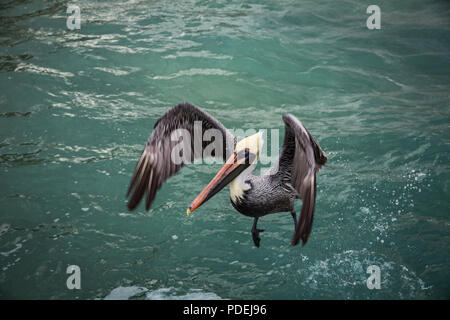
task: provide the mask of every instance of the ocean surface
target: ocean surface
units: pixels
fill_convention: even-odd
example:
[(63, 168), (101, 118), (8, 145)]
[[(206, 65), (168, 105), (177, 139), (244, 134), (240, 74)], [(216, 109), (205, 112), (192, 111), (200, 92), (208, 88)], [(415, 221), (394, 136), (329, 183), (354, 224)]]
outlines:
[[(8, 0), (0, 3), (0, 299), (450, 299), (450, 166), (450, 2), (414, 0), (365, 2), (357, 1), (42, 1)], [(220, 168), (220, 164), (194, 164), (184, 168), (161, 188), (149, 213), (142, 205), (134, 212), (127, 211), (125, 194), (135, 165), (157, 119), (172, 106), (186, 100), (205, 109), (231, 129), (279, 130), (279, 137), (268, 139), (269, 156), (276, 158), (278, 151), (270, 154), (270, 145), (281, 145), (284, 134), (283, 113), (293, 113), (310, 130), (328, 156), (328, 163), (317, 176), (318, 190), (313, 230), (306, 246), (290, 246), (294, 225), (289, 212), (262, 217), (257, 225), (263, 229), (260, 248), (254, 247), (251, 235), (252, 219), (239, 214), (230, 204), (228, 187), (187, 217), (186, 208)], [(377, 4), (381, 11), (381, 29), (367, 29), (368, 5)], [(80, 267), (81, 290), (67, 288), (69, 265)], [(80, 7), (80, 29), (69, 30), (67, 20), (75, 13), (66, 11), (70, 3)], [(379, 267), (380, 289), (368, 289), (368, 267)]]

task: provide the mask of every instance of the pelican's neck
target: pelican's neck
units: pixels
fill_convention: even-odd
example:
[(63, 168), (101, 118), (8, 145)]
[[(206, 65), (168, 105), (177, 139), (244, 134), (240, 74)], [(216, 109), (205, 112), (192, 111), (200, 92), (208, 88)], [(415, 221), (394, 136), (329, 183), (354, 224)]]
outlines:
[(230, 183), (230, 197), (233, 202), (234, 203), (243, 198), (244, 192), (250, 189), (251, 185), (246, 182), (254, 169), (256, 168), (258, 158), (264, 142), (263, 137), (263, 131), (259, 131), (259, 132), (242, 140), (238, 142), (235, 148), (235, 151), (239, 151), (241, 150), (248, 149), (252, 154), (256, 156), (251, 165), (246, 169)]
[(235, 203), (240, 199), (242, 199), (245, 191), (249, 190), (252, 186), (248, 183), (246, 181), (256, 166), (256, 163), (250, 166), (246, 169), (238, 176), (233, 180), (230, 183), (230, 197), (234, 204)]

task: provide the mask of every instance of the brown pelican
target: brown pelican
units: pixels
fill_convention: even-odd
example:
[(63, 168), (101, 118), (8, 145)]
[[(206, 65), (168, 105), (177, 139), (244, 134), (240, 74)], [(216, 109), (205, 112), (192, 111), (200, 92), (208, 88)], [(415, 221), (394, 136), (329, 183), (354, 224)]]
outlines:
[[(260, 240), (259, 233), (265, 231), (257, 228), (258, 219), (264, 215), (281, 212), (290, 212), (293, 218), (295, 230), (291, 245), (297, 245), (300, 239), (306, 244), (312, 226), (316, 194), (316, 174), (327, 161), (327, 157), (311, 134), (296, 117), (286, 113), (282, 118), (285, 124), (285, 135), (278, 162), (266, 174), (259, 176), (252, 175), (263, 143), (261, 132), (237, 142), (235, 138), (220, 122), (203, 110), (185, 101), (173, 107), (158, 120), (139, 160), (131, 180), (127, 195), (129, 197), (128, 208), (133, 211), (146, 194), (146, 210), (148, 210), (155, 197), (156, 192), (166, 180), (180, 170), (187, 161), (176, 164), (171, 161), (171, 154), (176, 143), (172, 141), (171, 134), (178, 129), (184, 129), (194, 136), (194, 122), (201, 121), (202, 134), (209, 129), (218, 129), (223, 139), (218, 145), (222, 146), (224, 152), (219, 152), (225, 164), (207, 186), (192, 202), (187, 210), (188, 215), (229, 184), (231, 203), (236, 210), (245, 215), (254, 218), (253, 226), (251, 230), (254, 243), (259, 248)], [(302, 208), (298, 223), (294, 205), (295, 199), (302, 199)], [(203, 152), (194, 152), (190, 158), (191, 162), (196, 157), (203, 157)], [(202, 149), (207, 148), (207, 142), (202, 141)]]

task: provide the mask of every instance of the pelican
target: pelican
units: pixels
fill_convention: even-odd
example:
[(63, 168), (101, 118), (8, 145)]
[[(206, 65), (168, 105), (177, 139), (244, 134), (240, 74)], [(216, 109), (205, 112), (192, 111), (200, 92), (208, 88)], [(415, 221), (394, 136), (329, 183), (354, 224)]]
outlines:
[[(260, 233), (265, 231), (257, 228), (258, 219), (268, 214), (283, 212), (290, 212), (294, 221), (294, 233), (291, 243), (294, 247), (301, 239), (304, 246), (307, 242), (311, 231), (316, 197), (316, 174), (327, 161), (327, 157), (311, 134), (296, 117), (290, 114), (284, 114), (282, 118), (285, 124), (285, 135), (278, 162), (264, 174), (260, 176), (253, 175), (262, 146), (263, 140), (261, 131), (238, 142), (234, 136), (215, 118), (197, 106), (185, 102), (177, 105), (164, 114), (156, 123), (134, 171), (127, 193), (129, 210), (135, 209), (145, 195), (145, 209), (149, 210), (157, 191), (166, 180), (180, 170), (188, 161), (176, 164), (170, 159), (175, 144), (170, 135), (177, 129), (184, 129), (194, 136), (194, 123), (201, 120), (202, 138), (204, 132), (209, 129), (219, 130), (223, 139), (220, 144), (224, 151), (212, 154), (222, 158), (225, 163), (218, 173), (197, 197), (192, 201), (187, 210), (188, 215), (210, 199), (227, 185), (230, 185), (230, 199), (233, 206), (239, 213), (253, 218), (252, 238), (256, 247), (260, 246)], [(294, 205), (295, 199), (302, 199), (302, 207), (298, 223)], [(203, 152), (194, 152), (188, 160), (203, 156)], [(202, 149), (207, 146), (202, 142)]]

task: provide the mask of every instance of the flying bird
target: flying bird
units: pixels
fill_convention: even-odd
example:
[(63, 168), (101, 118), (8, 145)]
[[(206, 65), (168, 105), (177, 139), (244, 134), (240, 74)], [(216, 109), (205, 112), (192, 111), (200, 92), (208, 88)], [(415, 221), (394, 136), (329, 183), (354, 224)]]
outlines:
[[(258, 219), (268, 214), (283, 212), (290, 212), (294, 221), (294, 233), (291, 244), (295, 246), (301, 240), (303, 245), (307, 243), (312, 227), (316, 195), (316, 174), (327, 161), (327, 157), (311, 134), (296, 117), (290, 114), (284, 114), (282, 118), (285, 124), (285, 133), (284, 140), (277, 163), (261, 176), (252, 175), (261, 151), (263, 140), (262, 131), (238, 141), (225, 126), (212, 116), (200, 108), (185, 102), (177, 105), (164, 114), (156, 123), (137, 164), (127, 193), (129, 210), (134, 210), (145, 196), (145, 210), (149, 210), (157, 191), (166, 180), (177, 172), (186, 164), (191, 162), (196, 158), (204, 156), (203, 150), (212, 142), (202, 141), (200, 152), (194, 152), (185, 155), (187, 159), (176, 164), (171, 157), (178, 142), (173, 140), (173, 133), (177, 130), (186, 130), (192, 137), (195, 133), (195, 123), (201, 123), (201, 137), (209, 129), (214, 129), (221, 133), (221, 139), (217, 145), (222, 147), (221, 152), (212, 152), (213, 156), (221, 157), (225, 164), (211, 181), (189, 206), (187, 210), (188, 215), (210, 199), (227, 185), (230, 185), (230, 198), (232, 206), (240, 213), (253, 218), (252, 238), (256, 247), (260, 246), (260, 233), (265, 231), (257, 228)], [(295, 199), (302, 199), (302, 208), (298, 221), (294, 206)], [(190, 147), (195, 150), (194, 141), (191, 140)]]

